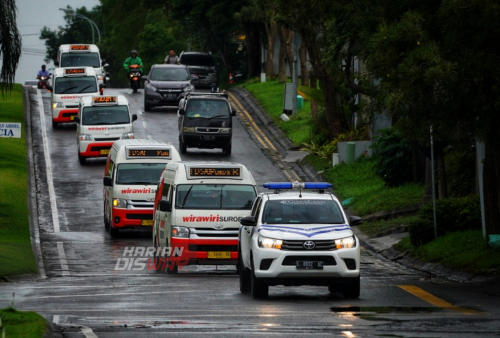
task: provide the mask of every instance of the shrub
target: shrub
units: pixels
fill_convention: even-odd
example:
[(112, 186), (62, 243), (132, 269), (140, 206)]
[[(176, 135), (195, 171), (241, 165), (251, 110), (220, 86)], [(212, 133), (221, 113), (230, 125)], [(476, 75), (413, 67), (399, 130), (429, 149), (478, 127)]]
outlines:
[(403, 185), (411, 181), (411, 147), (409, 142), (403, 138), (399, 130), (392, 128), (379, 130), (380, 135), (371, 147), (373, 150), (373, 156), (375, 160), (375, 170), (378, 176), (382, 178), (386, 186), (391, 187), (395, 187)]
[[(437, 200), (436, 203), (436, 218), (438, 234), (440, 236), (450, 232), (457, 231), (476, 230), (481, 229), (481, 218), (479, 197), (476, 195), (469, 195), (469, 196), (458, 198), (452, 198)], [(432, 201), (423, 206), (419, 212), (420, 218), (433, 223), (433, 210)]]
[(423, 219), (420, 219), (409, 222), (408, 230), (411, 244), (415, 247), (418, 247), (430, 242), (435, 238), (434, 229), (433, 223)]

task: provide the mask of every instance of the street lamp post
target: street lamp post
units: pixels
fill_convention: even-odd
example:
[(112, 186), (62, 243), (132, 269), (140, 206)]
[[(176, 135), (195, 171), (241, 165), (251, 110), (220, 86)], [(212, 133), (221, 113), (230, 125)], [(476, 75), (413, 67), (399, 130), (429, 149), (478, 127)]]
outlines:
[(97, 31), (98, 35), (98, 41), (100, 44), (101, 40), (100, 31), (97, 25), (91, 20), (87, 17), (83, 15), (76, 13), (75, 12), (75, 11), (62, 8), (59, 8), (59, 11), (60, 10), (66, 13), (66, 14), (74, 16), (74, 17), (84, 19), (88, 21), (91, 27), (92, 31), (92, 43), (95, 44), (94, 33), (94, 26)]

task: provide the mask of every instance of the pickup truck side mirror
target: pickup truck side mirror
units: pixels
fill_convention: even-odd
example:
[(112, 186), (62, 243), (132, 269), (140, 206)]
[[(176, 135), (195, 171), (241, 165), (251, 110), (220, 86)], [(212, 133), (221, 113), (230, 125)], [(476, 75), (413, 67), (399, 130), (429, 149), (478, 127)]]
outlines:
[(171, 203), (169, 201), (165, 200), (160, 200), (159, 203), (159, 210), (162, 212), (171, 212), (172, 208)]
[(185, 115), (185, 110), (181, 108), (178, 110), (179, 115)]
[(108, 187), (112, 187), (113, 185), (112, 179), (111, 177), (105, 176), (103, 179), (103, 185)]
[(256, 226), (255, 216), (246, 216), (246, 217), (242, 217), (240, 221), (240, 224), (244, 226), (248, 226), (252, 227)]
[(362, 223), (362, 219), (360, 217), (356, 216), (350, 216), (349, 218), (349, 222), (351, 226), (355, 226), (363, 224)]
[(54, 65), (57, 67), (59, 67), (59, 61), (55, 60), (57, 61), (54, 61)]
[(75, 116), (74, 119), (75, 122), (79, 123), (80, 121), (80, 117), (79, 116)]
[(132, 121), (136, 121), (137, 119), (137, 114), (132, 114)]
[(233, 109), (231, 112), (232, 117), (233, 116), (236, 116), (237, 111)]

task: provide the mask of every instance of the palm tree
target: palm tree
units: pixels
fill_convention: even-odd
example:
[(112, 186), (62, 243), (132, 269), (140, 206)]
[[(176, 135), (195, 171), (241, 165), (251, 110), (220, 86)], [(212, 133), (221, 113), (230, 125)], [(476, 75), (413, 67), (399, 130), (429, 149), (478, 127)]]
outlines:
[(15, 78), (15, 74), (21, 54), (21, 37), (17, 28), (16, 21), (16, 12), (17, 10), (15, 0), (0, 0), (0, 56), (2, 60), (2, 66), (0, 76), (0, 90), (3, 95), (6, 90), (11, 90)]

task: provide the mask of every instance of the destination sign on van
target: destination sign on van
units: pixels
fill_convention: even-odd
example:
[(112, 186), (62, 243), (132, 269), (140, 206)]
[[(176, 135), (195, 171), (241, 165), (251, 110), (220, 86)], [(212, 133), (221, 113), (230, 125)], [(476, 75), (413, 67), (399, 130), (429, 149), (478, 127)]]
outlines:
[(210, 177), (240, 177), (240, 168), (230, 168), (210, 167), (190, 167), (190, 176), (193, 177), (207, 176)]
[(115, 96), (101, 96), (97, 97), (93, 97), (93, 103), (96, 104), (102, 104), (117, 103), (117, 97)]
[(71, 51), (89, 51), (90, 49), (89, 45), (71, 45), (70, 48)]
[(85, 68), (66, 68), (65, 70), (65, 74), (85, 74)]
[(170, 155), (169, 149), (129, 149), (128, 152), (128, 157), (146, 157), (153, 158), (157, 157), (162, 158), (169, 157)]

